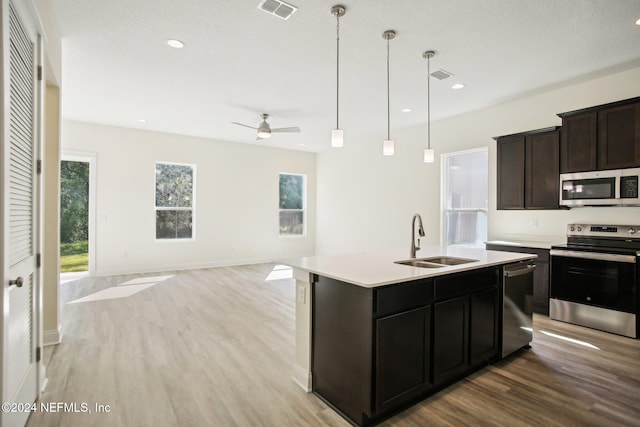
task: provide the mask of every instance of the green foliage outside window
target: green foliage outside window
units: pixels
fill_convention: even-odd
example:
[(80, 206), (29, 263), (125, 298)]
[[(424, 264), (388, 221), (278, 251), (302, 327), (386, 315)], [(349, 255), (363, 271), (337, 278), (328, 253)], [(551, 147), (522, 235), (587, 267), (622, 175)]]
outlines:
[(189, 239), (193, 237), (193, 208), (194, 186), (194, 166), (163, 163), (156, 163), (156, 193), (155, 197), (156, 213), (156, 239)]
[(304, 235), (304, 176), (300, 175), (280, 174), (279, 187), (280, 229), (280, 235)]

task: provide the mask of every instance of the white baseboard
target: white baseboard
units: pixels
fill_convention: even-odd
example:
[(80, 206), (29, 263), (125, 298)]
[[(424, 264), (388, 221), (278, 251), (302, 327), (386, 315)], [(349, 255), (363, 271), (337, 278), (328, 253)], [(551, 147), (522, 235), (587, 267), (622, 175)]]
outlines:
[(43, 332), (43, 346), (54, 345), (59, 344), (62, 340), (63, 335), (62, 330), (62, 326), (58, 324), (58, 328), (54, 330), (47, 330)]
[(305, 392), (310, 393), (312, 390), (312, 376), (311, 372), (294, 362), (293, 371), (293, 381), (301, 387)]

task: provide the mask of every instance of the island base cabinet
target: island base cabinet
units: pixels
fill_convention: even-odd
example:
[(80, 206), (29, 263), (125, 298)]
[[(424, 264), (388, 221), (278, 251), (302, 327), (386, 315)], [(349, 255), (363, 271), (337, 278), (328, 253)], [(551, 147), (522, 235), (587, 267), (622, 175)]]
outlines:
[(499, 298), (497, 288), (492, 288), (471, 295), (470, 318), (470, 365), (475, 366), (490, 361), (498, 355), (499, 345), (498, 339), (499, 335)]
[(397, 407), (401, 404), (418, 396), (432, 385), (430, 374), (430, 353), (431, 307), (424, 307), (376, 320), (376, 375), (375, 398), (376, 412), (381, 413)]
[(312, 325), (312, 387), (314, 392), (351, 420), (361, 425), (366, 424), (371, 416), (372, 356), (372, 290), (328, 278), (319, 276), (314, 282), (312, 289), (313, 294)]
[(469, 368), (468, 343), (469, 325), (469, 296), (465, 296), (434, 304), (434, 332), (433, 336), (434, 358), (434, 384), (440, 384), (463, 373)]

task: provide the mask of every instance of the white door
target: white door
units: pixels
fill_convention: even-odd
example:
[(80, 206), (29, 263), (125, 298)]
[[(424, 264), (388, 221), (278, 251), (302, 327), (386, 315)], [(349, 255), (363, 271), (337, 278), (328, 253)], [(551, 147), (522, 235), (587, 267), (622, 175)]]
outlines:
[(35, 34), (26, 26), (18, 8), (10, 0), (2, 0), (2, 96), (4, 108), (2, 119), (2, 167), (1, 188), (3, 204), (1, 230), (3, 245), (1, 260), (3, 278), (2, 287), (2, 302), (4, 308), (2, 318), (2, 426), (23, 426), (29, 414), (21, 405), (32, 403), (37, 399), (37, 370), (38, 314), (35, 307), (38, 302), (38, 271), (36, 263), (38, 195), (36, 161), (38, 156), (37, 123), (39, 98), (37, 68), (37, 46)]

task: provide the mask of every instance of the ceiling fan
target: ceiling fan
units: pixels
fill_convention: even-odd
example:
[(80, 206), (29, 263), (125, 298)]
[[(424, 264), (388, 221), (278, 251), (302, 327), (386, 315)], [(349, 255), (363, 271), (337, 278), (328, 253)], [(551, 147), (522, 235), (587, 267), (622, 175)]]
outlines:
[(272, 129), (267, 121), (269, 114), (264, 113), (260, 115), (263, 120), (259, 127), (255, 127), (236, 122), (230, 122), (233, 124), (246, 127), (257, 130), (257, 140), (264, 139), (271, 137), (271, 133), (279, 132), (282, 133), (295, 133), (300, 132), (300, 128), (298, 127), (274, 128)]

